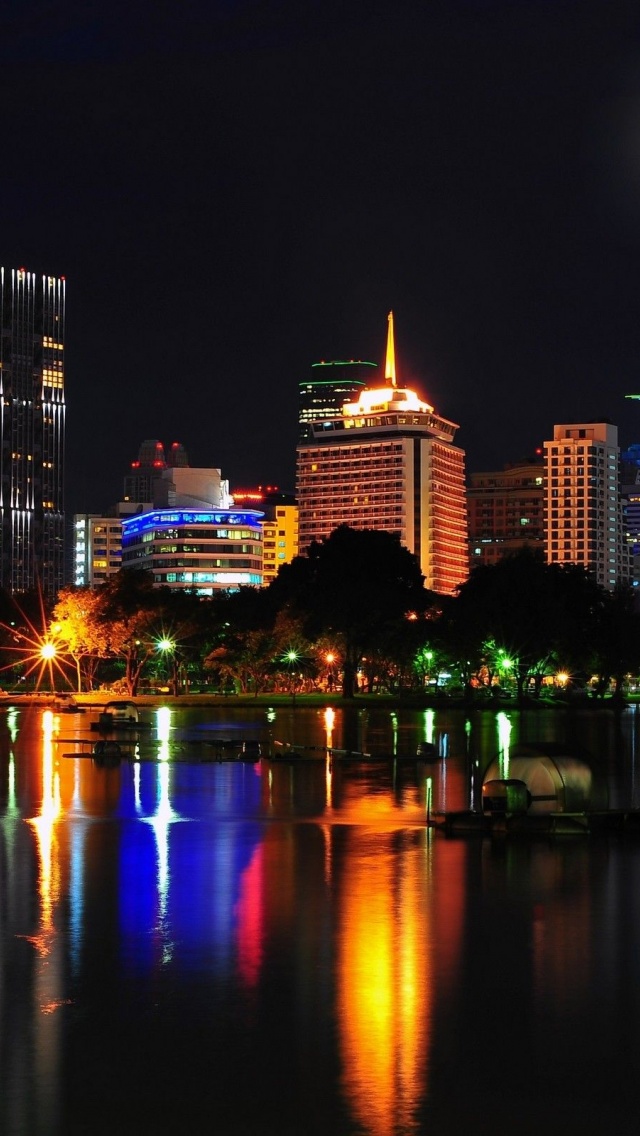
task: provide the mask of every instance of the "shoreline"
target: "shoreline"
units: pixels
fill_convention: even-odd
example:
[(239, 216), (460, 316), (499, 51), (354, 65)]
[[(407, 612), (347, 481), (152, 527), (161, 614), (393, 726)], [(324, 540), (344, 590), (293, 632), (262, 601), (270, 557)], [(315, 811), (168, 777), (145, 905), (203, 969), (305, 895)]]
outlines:
[(639, 700), (634, 696), (615, 702), (611, 697), (600, 699), (577, 697), (573, 699), (535, 700), (520, 703), (515, 699), (501, 699), (495, 702), (488, 699), (469, 700), (447, 697), (440, 698), (381, 694), (360, 694), (350, 699), (343, 699), (339, 693), (284, 694), (171, 694), (138, 695), (134, 697), (102, 691), (75, 693), (71, 691), (44, 692), (23, 693), (3, 692), (0, 696), (0, 709), (40, 706), (44, 709), (53, 707), (54, 699), (62, 694), (71, 697), (80, 708), (100, 710), (112, 701), (129, 701), (139, 707), (152, 709), (166, 706), (176, 709), (213, 708), (283, 707), (294, 709), (354, 708), (364, 710), (375, 708), (424, 711), (429, 710), (503, 711), (514, 712), (553, 710), (592, 711), (618, 711), (637, 705)]

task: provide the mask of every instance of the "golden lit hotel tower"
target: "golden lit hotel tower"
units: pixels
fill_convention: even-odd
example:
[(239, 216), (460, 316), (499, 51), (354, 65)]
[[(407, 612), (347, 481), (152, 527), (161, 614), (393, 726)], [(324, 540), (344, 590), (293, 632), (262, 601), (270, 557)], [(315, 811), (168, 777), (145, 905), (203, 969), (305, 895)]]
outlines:
[(362, 390), (357, 401), (344, 404), (341, 416), (311, 424), (311, 437), (300, 441), (297, 451), (297, 494), (299, 509), (299, 547), (303, 553), (313, 541), (325, 538), (341, 523), (359, 529), (378, 529), (397, 534), (405, 546), (418, 557), (427, 588), (449, 595), (468, 575), (467, 523), (465, 489), (464, 451), (452, 444), (458, 426), (436, 414), (432, 406), (421, 400), (413, 389), (397, 386), (396, 375), (393, 313), (389, 314), (384, 386)]
[(625, 538), (620, 483), (618, 428), (609, 422), (586, 422), (555, 425), (553, 440), (544, 443), (546, 470), (546, 546), (548, 563), (577, 564), (590, 571), (601, 586), (611, 590), (619, 583), (629, 584), (631, 575), (630, 553)]
[(38, 586), (46, 599), (54, 599), (64, 580), (64, 450), (65, 428), (64, 366), (65, 279), (38, 275), (23, 269), (0, 270), (1, 329), (0, 354), (0, 586), (10, 593), (20, 593)]

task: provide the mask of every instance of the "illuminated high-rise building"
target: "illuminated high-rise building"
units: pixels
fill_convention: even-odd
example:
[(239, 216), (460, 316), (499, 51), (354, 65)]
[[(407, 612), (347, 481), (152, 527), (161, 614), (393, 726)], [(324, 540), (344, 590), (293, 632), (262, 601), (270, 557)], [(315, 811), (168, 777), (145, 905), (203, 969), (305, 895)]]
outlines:
[(344, 403), (356, 400), (360, 394), (375, 378), (378, 364), (361, 360), (351, 360), (345, 361), (336, 360), (312, 364), (310, 379), (299, 383), (299, 438), (303, 440), (310, 438), (312, 424), (340, 416)]
[(546, 466), (546, 546), (548, 563), (577, 564), (590, 571), (601, 586), (611, 590), (619, 583), (629, 583), (631, 573), (629, 549), (625, 538), (622, 502), (620, 491), (620, 456), (617, 427), (607, 421), (555, 425), (553, 439), (544, 443)]
[(1, 326), (0, 331), (0, 586), (13, 595), (39, 587), (45, 599), (54, 600), (64, 581), (64, 463), (65, 415), (64, 368), (65, 278), (39, 276), (24, 269), (0, 269)]
[(356, 400), (344, 404), (341, 414), (311, 424), (309, 438), (300, 440), (297, 452), (297, 488), (300, 552), (304, 552), (314, 540), (326, 538), (341, 523), (357, 529), (378, 529), (396, 534), (418, 560), (428, 589), (450, 595), (468, 574), (467, 522), (465, 488), (464, 451), (453, 444), (458, 425), (440, 416), (410, 388), (397, 385), (393, 317), (389, 314), (384, 386), (361, 390)]

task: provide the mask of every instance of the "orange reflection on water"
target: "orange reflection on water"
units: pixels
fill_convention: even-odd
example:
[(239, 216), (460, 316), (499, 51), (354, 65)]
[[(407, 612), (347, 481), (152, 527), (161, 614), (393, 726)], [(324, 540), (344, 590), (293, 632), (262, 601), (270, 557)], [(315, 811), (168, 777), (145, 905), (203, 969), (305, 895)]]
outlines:
[(417, 1124), (416, 1116), (425, 1088), (432, 1013), (431, 933), (425, 841), (429, 837), (425, 833), (369, 834), (354, 829), (348, 876), (342, 894), (337, 969), (339, 1028), (343, 1062), (343, 1088), (354, 1118), (371, 1136), (391, 1136), (398, 1131), (411, 1132)]
[(53, 742), (53, 717), (48, 711), (43, 714), (42, 768), (42, 799), (39, 814), (28, 821), (35, 831), (39, 856), (39, 871), (38, 886), (40, 902), (40, 927), (38, 933), (30, 938), (41, 956), (49, 953), (51, 941), (55, 933), (53, 922), (53, 907), (60, 894), (60, 863), (56, 827), (61, 811), (60, 780), (54, 761)]

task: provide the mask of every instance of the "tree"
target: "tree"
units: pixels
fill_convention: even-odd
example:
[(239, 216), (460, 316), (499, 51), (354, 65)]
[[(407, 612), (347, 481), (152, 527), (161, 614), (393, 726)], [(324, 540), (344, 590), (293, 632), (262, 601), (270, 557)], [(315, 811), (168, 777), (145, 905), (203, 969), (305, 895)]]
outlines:
[(572, 565), (547, 564), (541, 554), (525, 549), (518, 553), (505, 557), (494, 565), (476, 567), (449, 607), (444, 633), (449, 646), (461, 651), (459, 666), (470, 669), (481, 662), (489, 649), (510, 659), (519, 697), (524, 699), (532, 678), (538, 685), (544, 672), (559, 658), (570, 659), (574, 667), (584, 663), (589, 647), (589, 627), (593, 628), (595, 614), (602, 603), (603, 591), (583, 568)]
[(130, 698), (135, 696), (144, 666), (157, 648), (157, 643), (163, 632), (162, 623), (162, 610), (165, 597), (163, 589), (155, 589), (150, 572), (138, 570), (122, 570), (108, 578), (98, 591), (99, 600), (98, 619), (106, 634), (106, 648), (109, 654), (123, 659), (125, 666), (125, 684)]
[(70, 587), (61, 590), (52, 614), (52, 628), (58, 641), (62, 643), (75, 663), (77, 680), (77, 689), (80, 693), (83, 688), (83, 674), (87, 682), (88, 689), (92, 689), (96, 668), (100, 658), (107, 653), (109, 639), (106, 627), (100, 620), (101, 599), (98, 592), (87, 587), (80, 588)]
[(609, 687), (610, 681), (614, 683), (614, 699), (622, 699), (626, 674), (636, 673), (640, 667), (640, 615), (636, 609), (636, 598), (631, 587), (619, 586), (612, 592), (606, 592), (596, 620), (590, 629), (593, 648), (593, 670), (599, 675), (598, 688), (601, 694)]
[(281, 609), (285, 607), (302, 621), (303, 634), (312, 641), (329, 634), (340, 650), (343, 679), (342, 697), (349, 698), (355, 694), (357, 669), (369, 649), (378, 650), (393, 626), (405, 620), (410, 613), (423, 612), (431, 595), (425, 591), (417, 558), (392, 534), (377, 530), (356, 530), (342, 524), (321, 542), (313, 542), (306, 556), (298, 556), (289, 564), (283, 566), (268, 590)]

